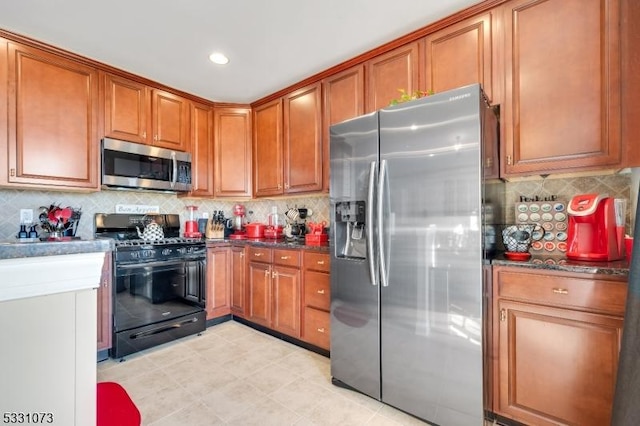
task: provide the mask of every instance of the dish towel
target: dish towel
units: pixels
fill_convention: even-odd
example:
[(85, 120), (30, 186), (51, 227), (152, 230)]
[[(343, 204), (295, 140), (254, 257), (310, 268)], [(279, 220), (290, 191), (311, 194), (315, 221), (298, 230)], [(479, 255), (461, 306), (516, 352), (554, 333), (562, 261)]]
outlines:
[(140, 426), (141, 422), (141, 416), (139, 411), (123, 387), (117, 383), (111, 382), (101, 382), (97, 384), (97, 426)]

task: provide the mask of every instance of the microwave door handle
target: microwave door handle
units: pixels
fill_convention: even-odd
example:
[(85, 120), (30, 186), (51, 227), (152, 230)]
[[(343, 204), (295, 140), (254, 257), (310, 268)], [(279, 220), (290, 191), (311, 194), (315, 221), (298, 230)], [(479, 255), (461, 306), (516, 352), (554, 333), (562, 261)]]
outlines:
[(173, 190), (177, 181), (177, 163), (176, 154), (173, 150), (171, 153), (172, 165), (172, 172), (173, 170), (170, 186)]

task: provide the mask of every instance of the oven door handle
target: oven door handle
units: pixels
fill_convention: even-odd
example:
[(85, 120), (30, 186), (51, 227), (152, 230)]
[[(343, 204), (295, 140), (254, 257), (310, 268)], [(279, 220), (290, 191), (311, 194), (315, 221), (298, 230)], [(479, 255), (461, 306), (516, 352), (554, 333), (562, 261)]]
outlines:
[(116, 271), (119, 270), (128, 270), (145, 268), (150, 267), (156, 267), (163, 266), (168, 267), (180, 265), (193, 262), (204, 262), (206, 258), (202, 257), (198, 257), (191, 259), (184, 259), (169, 261), (159, 261), (140, 263), (120, 264), (116, 264), (115, 267)]
[(129, 337), (131, 339), (139, 339), (153, 336), (153, 335), (179, 328), (188, 324), (193, 323), (199, 320), (195, 317), (190, 319), (182, 321), (178, 323), (173, 324), (157, 328), (150, 330), (142, 331), (134, 334)]

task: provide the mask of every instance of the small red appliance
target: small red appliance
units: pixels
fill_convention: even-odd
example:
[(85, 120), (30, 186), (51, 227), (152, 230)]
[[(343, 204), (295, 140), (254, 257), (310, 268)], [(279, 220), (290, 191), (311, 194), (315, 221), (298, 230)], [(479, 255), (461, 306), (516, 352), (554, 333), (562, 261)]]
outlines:
[(588, 261), (610, 261), (622, 259), (624, 253), (619, 238), (624, 237), (624, 225), (621, 230), (616, 221), (615, 200), (605, 195), (595, 194), (584, 194), (574, 196), (567, 207), (568, 219), (567, 258)]

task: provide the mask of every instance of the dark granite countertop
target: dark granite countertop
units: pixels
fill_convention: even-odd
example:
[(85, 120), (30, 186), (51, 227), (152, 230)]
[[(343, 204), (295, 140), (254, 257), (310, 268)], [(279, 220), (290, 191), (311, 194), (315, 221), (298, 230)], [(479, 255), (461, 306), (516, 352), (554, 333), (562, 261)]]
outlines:
[(242, 246), (249, 245), (263, 247), (289, 249), (297, 249), (310, 250), (328, 253), (329, 251), (329, 243), (315, 244), (307, 244), (300, 242), (288, 242), (283, 239), (213, 239), (207, 239), (206, 242), (208, 247), (225, 246), (235, 245), (236, 246)]
[(20, 241), (20, 239), (0, 241), (0, 260), (5, 259), (12, 259), (30, 257), (49, 256), (110, 251), (114, 250), (114, 240), (106, 238), (98, 239), (79, 239), (56, 241)]
[(601, 274), (627, 276), (629, 272), (629, 265), (627, 259), (609, 262), (592, 262), (571, 260), (563, 256), (554, 256), (532, 255), (530, 259), (523, 261), (512, 260), (508, 259), (502, 254), (497, 254), (491, 261), (491, 265), (499, 265), (521, 267), (534, 269), (584, 273), (595, 274)]

